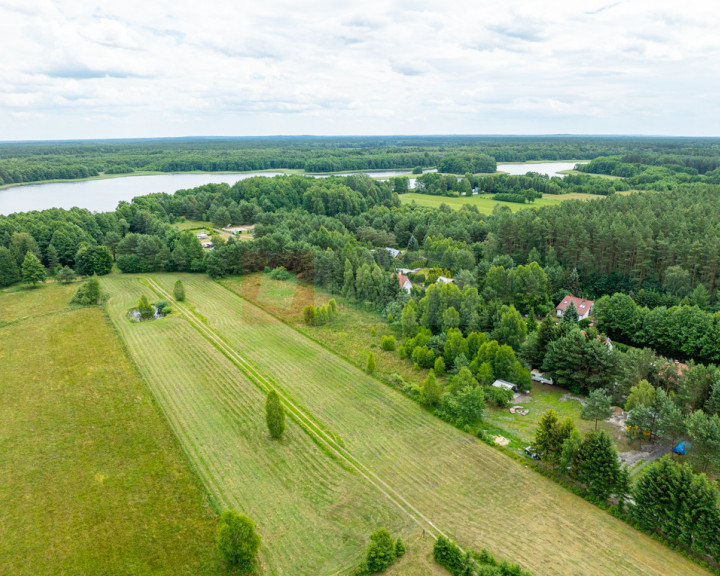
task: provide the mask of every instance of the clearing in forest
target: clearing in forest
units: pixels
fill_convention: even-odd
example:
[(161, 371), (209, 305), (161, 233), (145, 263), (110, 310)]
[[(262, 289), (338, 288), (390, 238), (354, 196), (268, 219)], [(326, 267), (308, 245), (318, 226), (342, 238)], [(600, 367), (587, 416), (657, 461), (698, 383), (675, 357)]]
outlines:
[[(424, 409), (219, 284), (198, 275), (183, 275), (188, 302), (205, 328), (211, 330), (236, 354), (315, 422), (318, 427), (330, 432), (350, 455), (441, 530), (471, 549), (486, 547), (496, 555), (518, 562), (538, 576), (554, 574), (593, 575), (597, 574), (674, 575), (707, 574), (703, 569), (517, 462), (428, 414)], [(274, 471), (263, 470), (256, 483), (244, 482), (245, 495), (268, 490), (264, 483), (273, 481)], [(176, 370), (155, 349), (151, 355), (159, 357), (149, 379), (167, 378), (163, 372)], [(231, 376), (222, 374), (224, 361), (214, 357), (208, 380), (219, 386)], [(364, 496), (349, 496), (348, 515), (354, 518), (365, 508)], [(165, 294), (169, 293), (178, 275), (153, 275)], [(255, 441), (229, 418), (224, 424), (238, 440)], [(250, 386), (238, 368), (233, 377), (238, 395)], [(267, 553), (282, 555), (284, 542), (266, 539)], [(180, 409), (169, 407), (170, 418), (183, 418), (183, 410), (197, 410), (192, 400)], [(388, 528), (400, 526), (401, 510), (389, 508)], [(234, 494), (228, 480), (208, 471), (227, 495)], [(294, 450), (296, 459), (314, 461), (324, 455)], [(142, 343), (127, 339), (133, 350), (155, 345), (154, 337)], [(257, 521), (270, 528), (278, 521), (256, 513)], [(303, 485), (308, 495), (318, 489), (311, 480)], [(361, 481), (359, 474), (343, 470), (340, 474)], [(244, 401), (240, 396), (233, 408), (242, 411)], [(180, 349), (191, 356), (189, 342)], [(130, 291), (128, 284), (113, 291)], [(217, 408), (205, 415), (205, 420), (217, 412)], [(300, 443), (301, 431), (293, 441)], [(176, 317), (175, 325), (186, 321)], [(132, 282), (130, 278), (112, 282)]]
[(491, 214), (496, 206), (504, 206), (515, 212), (522, 209), (535, 208), (557, 205), (566, 200), (587, 200), (605, 198), (600, 195), (573, 193), (558, 195), (552, 195), (546, 194), (533, 202), (524, 204), (494, 200), (490, 194), (458, 197), (452, 197), (413, 193), (408, 193), (398, 196), (403, 204), (415, 203), (420, 206), (436, 208), (444, 203), (454, 209), (458, 209), (465, 205), (475, 206), (481, 214)]

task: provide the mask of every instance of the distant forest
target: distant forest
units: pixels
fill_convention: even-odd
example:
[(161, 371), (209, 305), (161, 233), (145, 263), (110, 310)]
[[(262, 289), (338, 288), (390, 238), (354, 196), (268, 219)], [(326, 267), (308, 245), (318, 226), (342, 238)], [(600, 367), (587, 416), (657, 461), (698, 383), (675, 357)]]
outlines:
[(54, 142), (25, 142), (0, 144), (0, 185), (19, 183), (87, 178), (105, 174), (129, 174), (134, 172), (243, 171), (294, 169), (317, 173), (355, 170), (427, 168), (438, 167), (441, 172), (463, 173), (494, 172), (495, 162), (520, 162), (542, 160), (598, 160), (584, 170), (588, 172), (638, 177), (637, 165), (654, 164), (661, 170), (676, 166), (701, 175), (716, 170), (720, 164), (720, 139), (545, 136), (541, 137), (461, 136), (415, 137), (389, 136), (385, 137), (323, 137), (215, 138)]

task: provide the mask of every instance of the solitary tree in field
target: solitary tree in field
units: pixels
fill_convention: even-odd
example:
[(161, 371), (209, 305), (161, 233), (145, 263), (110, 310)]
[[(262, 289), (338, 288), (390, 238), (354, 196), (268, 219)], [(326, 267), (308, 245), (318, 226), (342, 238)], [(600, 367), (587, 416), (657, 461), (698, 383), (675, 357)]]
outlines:
[(596, 389), (591, 392), (581, 412), (581, 417), (586, 420), (595, 420), (595, 431), (597, 427), (598, 420), (605, 420), (613, 414), (611, 398), (603, 389)]
[(177, 280), (174, 285), (173, 291), (174, 297), (177, 301), (185, 301), (185, 291), (184, 286), (181, 280)]
[(371, 542), (367, 550), (366, 559), (367, 568), (370, 573), (384, 572), (393, 562), (395, 558), (395, 545), (389, 533), (386, 529), (380, 528), (374, 532), (370, 538)]
[(23, 281), (27, 284), (34, 285), (40, 282), (44, 282), (46, 277), (45, 270), (41, 262), (33, 252), (28, 251), (24, 259), (22, 266), (22, 271)]
[(261, 540), (260, 536), (256, 533), (253, 521), (245, 515), (241, 515), (234, 511), (224, 511), (221, 516), (219, 522), (216, 542), (219, 553), (225, 560), (229, 564), (242, 572), (247, 572), (251, 571), (253, 563), (258, 551)]
[(284, 433), (285, 427), (285, 412), (278, 395), (275, 390), (270, 390), (267, 395), (266, 400), (266, 420), (269, 432), (273, 439), (280, 439)]
[(366, 368), (366, 371), (371, 374), (375, 372), (376, 368), (376, 363), (374, 355), (371, 351), (368, 356)]

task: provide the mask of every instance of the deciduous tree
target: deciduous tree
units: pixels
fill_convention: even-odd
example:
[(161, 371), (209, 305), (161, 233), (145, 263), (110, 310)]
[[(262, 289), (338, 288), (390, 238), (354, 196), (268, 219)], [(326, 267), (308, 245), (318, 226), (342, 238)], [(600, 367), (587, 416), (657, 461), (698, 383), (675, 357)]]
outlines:
[(222, 513), (219, 523), (216, 542), (219, 553), (227, 563), (244, 573), (251, 571), (260, 545), (261, 539), (257, 533), (253, 521), (248, 517), (229, 510)]

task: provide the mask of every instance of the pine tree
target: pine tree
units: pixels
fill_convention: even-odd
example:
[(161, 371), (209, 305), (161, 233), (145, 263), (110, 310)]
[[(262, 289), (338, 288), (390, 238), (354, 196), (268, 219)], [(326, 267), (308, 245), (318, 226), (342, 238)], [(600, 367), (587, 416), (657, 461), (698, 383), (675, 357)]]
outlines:
[(56, 272), (59, 266), (59, 259), (57, 251), (54, 246), (50, 244), (47, 249), (46, 260), (47, 258), (47, 267), (51, 275), (55, 275)]
[(579, 319), (579, 314), (572, 300), (564, 312), (563, 311), (562, 320), (564, 322), (573, 323), (577, 323)]
[(57, 280), (64, 284), (67, 284), (74, 281), (77, 275), (73, 269), (66, 265), (61, 268), (56, 274)]
[(705, 404), (704, 408), (704, 412), (709, 415), (715, 414), (720, 415), (720, 378), (716, 378), (712, 386), (711, 391), (708, 399)]
[(401, 537), (398, 537), (395, 544), (395, 555), (397, 558), (402, 557), (405, 553), (406, 549), (403, 541)]
[(270, 436), (274, 439), (280, 439), (284, 433), (285, 427), (285, 412), (278, 395), (275, 390), (270, 390), (266, 397), (266, 420)]
[(581, 410), (581, 417), (586, 420), (595, 420), (595, 430), (597, 430), (598, 420), (605, 420), (613, 414), (611, 397), (602, 389), (597, 389), (590, 392), (585, 404)]
[(351, 263), (348, 258), (345, 261), (343, 278), (344, 280), (342, 292), (346, 298), (351, 298), (355, 297), (355, 278), (353, 268)]
[(374, 355), (371, 351), (367, 357), (366, 371), (371, 374), (375, 372), (376, 368), (376, 363)]
[(44, 282), (46, 277), (45, 270), (40, 261), (34, 253), (30, 251), (28, 251), (25, 256), (22, 266), (22, 272), (23, 280), (26, 284), (35, 285), (38, 283)]
[(184, 301), (186, 296), (184, 286), (181, 280), (178, 279), (175, 283), (173, 288), (173, 292), (174, 298), (178, 301)]
[(615, 489), (620, 477), (620, 467), (616, 450), (610, 437), (604, 430), (589, 432), (580, 447), (577, 456), (578, 479), (586, 485), (590, 494), (604, 502)]
[(20, 280), (20, 273), (15, 258), (10, 250), (0, 245), (0, 287), (4, 286), (8, 286)]

